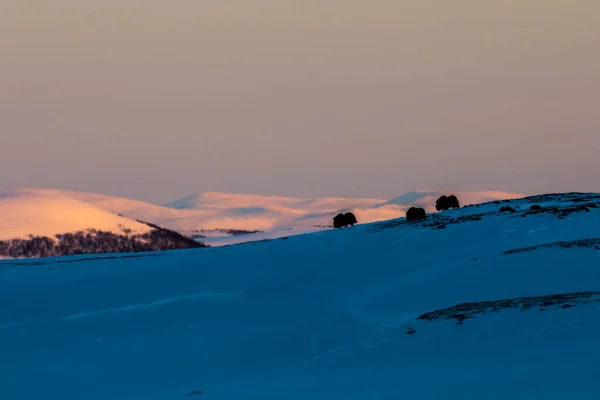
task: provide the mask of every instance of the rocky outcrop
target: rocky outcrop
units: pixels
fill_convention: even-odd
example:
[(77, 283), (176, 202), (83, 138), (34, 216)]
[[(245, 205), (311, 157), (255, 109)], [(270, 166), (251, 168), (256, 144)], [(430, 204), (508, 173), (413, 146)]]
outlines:
[(577, 292), (575, 293), (557, 294), (544, 296), (524, 297), (492, 301), (486, 301), (466, 303), (462, 303), (455, 306), (426, 313), (418, 317), (417, 320), (431, 321), (456, 320), (458, 324), (462, 324), (465, 320), (473, 318), (477, 315), (497, 312), (503, 309), (519, 309), (523, 312), (533, 308), (537, 308), (541, 311), (545, 311), (547, 307), (557, 306), (563, 308), (569, 308), (583, 304), (588, 304), (594, 302), (600, 302), (600, 292)]
[(529, 252), (544, 248), (554, 248), (558, 247), (563, 248), (593, 248), (600, 251), (600, 238), (587, 238), (585, 239), (576, 240), (570, 241), (560, 241), (543, 244), (539, 245), (531, 246), (508, 250), (503, 253), (505, 255), (515, 254), (518, 253)]

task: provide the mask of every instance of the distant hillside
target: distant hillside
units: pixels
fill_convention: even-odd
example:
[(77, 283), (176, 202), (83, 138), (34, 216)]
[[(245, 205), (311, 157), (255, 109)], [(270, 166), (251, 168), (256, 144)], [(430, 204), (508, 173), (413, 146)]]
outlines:
[(12, 258), (58, 256), (81, 254), (136, 252), (204, 247), (205, 245), (172, 231), (153, 224), (129, 219), (98, 208), (55, 191), (44, 191), (25, 190), (21, 191), (0, 191), (0, 257), (8, 257)]
[[(101, 208), (132, 217), (151, 221), (178, 231), (192, 237), (201, 238), (211, 245), (223, 245), (243, 242), (250, 240), (260, 240), (323, 230), (330, 226), (332, 217), (340, 211), (353, 211), (357, 216), (360, 223), (374, 222), (401, 217), (410, 206), (423, 204), (429, 211), (433, 211), (435, 202), (438, 196), (446, 192), (425, 190), (407, 193), (390, 201), (374, 198), (303, 198), (211, 192), (193, 195), (168, 203), (163, 207), (125, 199), (71, 192), (70, 195)], [(455, 191), (464, 205), (488, 201), (524, 197), (520, 194), (488, 191)], [(238, 232), (252, 233), (243, 235), (234, 234)]]
[[(194, 195), (160, 206), (135, 200), (88, 193), (53, 190), (30, 190), (19, 192), (48, 196), (68, 197), (75, 201), (110, 213), (111, 218), (120, 215), (126, 217), (126, 221), (138, 220), (149, 221), (153, 223), (181, 233), (191, 238), (196, 238), (210, 245), (225, 245), (254, 240), (260, 240), (325, 230), (331, 225), (332, 217), (341, 211), (353, 211), (361, 224), (402, 217), (410, 206), (416, 205), (425, 207), (429, 211), (433, 211), (436, 198), (443, 192), (431, 190), (411, 192), (390, 201), (374, 198), (300, 198), (211, 192)], [(510, 193), (486, 191), (459, 191), (453, 193), (457, 194), (462, 204), (473, 204), (488, 201), (522, 197), (523, 195)], [(80, 226), (72, 231), (94, 228), (98, 230), (115, 231), (120, 223), (112, 223), (113, 227)], [(25, 231), (21, 234), (26, 235), (31, 232)], [(138, 226), (138, 230), (146, 228)]]
[(31, 235), (52, 237), (57, 234), (70, 233), (92, 229), (120, 234), (143, 234), (149, 232), (152, 228), (145, 224), (115, 214), (74, 198), (58, 191), (18, 190), (20, 191), (0, 191), (0, 240), (5, 240), (17, 238), (27, 238)]

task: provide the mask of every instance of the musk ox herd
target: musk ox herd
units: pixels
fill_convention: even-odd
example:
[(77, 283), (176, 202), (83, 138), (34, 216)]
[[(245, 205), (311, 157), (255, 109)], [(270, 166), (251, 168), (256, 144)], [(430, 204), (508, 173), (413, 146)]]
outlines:
[[(443, 194), (436, 202), (435, 207), (437, 211), (443, 211), (451, 209), (457, 209), (461, 207), (456, 196), (454, 195), (447, 196)], [(356, 216), (351, 212), (339, 213), (333, 219), (333, 224), (334, 228), (340, 228), (354, 225), (358, 223)], [(416, 207), (410, 207), (406, 213), (406, 220), (409, 222), (423, 220), (428, 217), (424, 208)]]

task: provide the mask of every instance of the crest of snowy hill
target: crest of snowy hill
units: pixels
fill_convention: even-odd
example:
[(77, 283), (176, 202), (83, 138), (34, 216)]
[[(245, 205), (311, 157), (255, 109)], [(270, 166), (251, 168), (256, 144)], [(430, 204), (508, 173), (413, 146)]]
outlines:
[[(361, 224), (401, 217), (410, 206), (422, 204), (429, 211), (435, 211), (434, 205), (439, 193), (431, 191), (412, 192), (391, 201), (380, 199), (314, 198), (297, 198), (240, 194), (208, 193), (193, 196), (162, 206), (129, 199), (82, 192), (41, 189), (25, 190), (0, 192), (0, 206), (3, 211), (0, 217), (0, 241), (18, 238), (27, 239), (30, 235), (53, 238), (57, 234), (86, 232), (90, 229), (118, 234), (145, 235), (153, 230), (148, 225), (136, 221), (146, 221), (176, 232), (200, 242), (212, 245), (222, 245), (239, 243), (251, 240), (260, 240), (319, 231), (330, 227), (333, 216), (340, 212), (353, 211)], [(460, 192), (455, 192), (464, 204), (469, 204), (492, 200), (521, 197), (521, 195), (501, 192)], [(126, 251), (127, 246), (114, 247)], [(180, 246), (187, 246), (184, 241)]]
[[(100, 208), (136, 219), (149, 221), (199, 239), (210, 245), (221, 245), (238, 243), (253, 240), (260, 240), (318, 231), (331, 227), (333, 216), (340, 212), (353, 211), (361, 224), (401, 217), (409, 207), (418, 204), (424, 204), (429, 212), (435, 211), (435, 201), (443, 192), (424, 191), (410, 193), (391, 201), (381, 199), (323, 198), (302, 198), (220, 193), (211, 192), (192, 196), (170, 203), (163, 207), (137, 201), (87, 193), (68, 192), (69, 195)], [(473, 204), (493, 200), (500, 200), (523, 197), (519, 194), (500, 192), (472, 191), (459, 191), (455, 192), (464, 204)]]
[(120, 216), (67, 195), (63, 192), (48, 190), (19, 190), (15, 191), (0, 191), (0, 257), (38, 257), (74, 254), (160, 250), (198, 247), (199, 243), (192, 241), (175, 232)]
[(74, 257), (0, 262), (0, 370), (2, 399), (33, 399), (50, 397), (65, 400), (216, 399), (220, 400), (391, 399), (599, 399), (600, 311), (600, 194), (571, 193), (492, 202), (431, 215), (424, 221), (410, 223), (399, 219), (227, 247), (146, 254)]
[(515, 199), (523, 197), (523, 195), (514, 193), (508, 193), (500, 191), (426, 191), (416, 191), (405, 194), (382, 204), (379, 207), (387, 205), (398, 205), (404, 208), (412, 206), (424, 208), (428, 212), (435, 212), (435, 204), (437, 199), (444, 194), (453, 194), (458, 197), (462, 205), (471, 205), (484, 203), (493, 201), (502, 200)]

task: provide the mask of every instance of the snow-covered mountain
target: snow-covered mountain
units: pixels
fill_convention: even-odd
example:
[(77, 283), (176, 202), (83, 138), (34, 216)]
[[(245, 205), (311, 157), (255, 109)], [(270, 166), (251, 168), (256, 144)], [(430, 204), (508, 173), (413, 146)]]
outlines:
[(52, 237), (57, 234), (70, 233), (92, 229), (122, 233), (126, 230), (130, 230), (132, 234), (141, 234), (149, 232), (152, 228), (147, 225), (138, 222), (112, 213), (58, 191), (20, 190), (16, 191), (0, 191), (0, 240), (4, 240), (16, 238), (26, 238), (30, 235)]
[(13, 191), (0, 191), (0, 257), (34, 257), (83, 253), (99, 253), (119, 251), (144, 251), (160, 249), (172, 249), (196, 247), (198, 244), (174, 232), (121, 216), (72, 196), (65, 192), (53, 190), (17, 190)]
[(143, 254), (11, 261), (0, 261), (0, 399), (54, 398), (64, 400), (160, 400), (213, 399), (217, 400), (394, 399), (594, 399), (600, 397), (597, 378), (600, 373), (600, 268), (600, 195), (564, 194), (485, 204), (431, 215), (426, 222), (409, 223), (400, 219), (229, 247)]
[[(68, 197), (108, 212), (137, 220), (147, 221), (190, 236), (200, 237), (203, 242), (212, 245), (234, 244), (251, 240), (259, 240), (319, 231), (331, 225), (332, 217), (342, 211), (351, 211), (356, 214), (360, 223), (366, 223), (390, 219), (404, 216), (405, 212), (410, 206), (423, 204), (428, 211), (434, 211), (435, 200), (441, 193), (430, 191), (412, 192), (391, 201), (382, 199), (314, 198), (296, 198), (272, 196), (218, 193), (211, 192), (192, 196), (161, 206), (134, 200), (89, 193), (49, 190), (29, 190), (29, 192), (50, 196)], [(455, 192), (464, 204), (470, 204), (493, 200), (523, 197), (519, 194), (498, 192), (472, 191)], [(258, 231), (250, 236), (242, 233)]]

